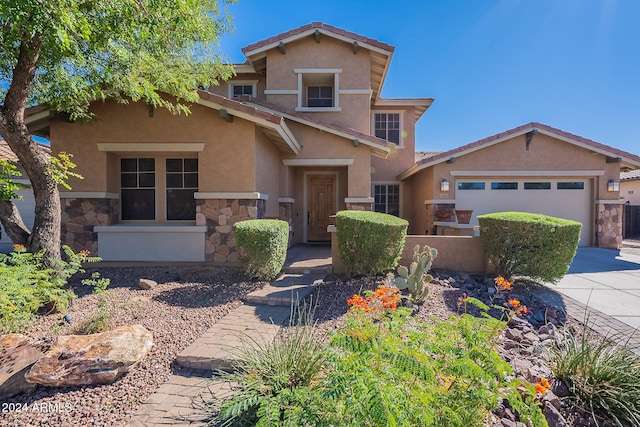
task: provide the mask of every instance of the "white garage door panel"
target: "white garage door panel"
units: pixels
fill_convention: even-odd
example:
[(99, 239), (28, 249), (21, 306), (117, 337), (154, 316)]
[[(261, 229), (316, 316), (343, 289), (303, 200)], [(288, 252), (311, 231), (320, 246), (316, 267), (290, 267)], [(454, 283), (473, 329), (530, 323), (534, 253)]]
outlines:
[[(537, 213), (574, 220), (582, 223), (580, 246), (588, 246), (591, 232), (591, 209), (592, 211), (590, 180), (584, 179), (547, 180), (539, 177), (528, 179), (512, 179), (501, 177), (494, 179), (460, 180), (456, 181), (456, 209), (473, 209), (472, 223), (477, 224), (477, 216), (483, 214), (506, 211), (517, 211)], [(485, 182), (485, 190), (468, 190), (458, 189), (458, 182)], [(519, 184), (516, 190), (505, 190), (491, 189), (492, 182), (510, 182)], [(551, 189), (524, 189), (524, 182), (551, 182)], [(584, 182), (584, 189), (557, 189), (557, 182)]]

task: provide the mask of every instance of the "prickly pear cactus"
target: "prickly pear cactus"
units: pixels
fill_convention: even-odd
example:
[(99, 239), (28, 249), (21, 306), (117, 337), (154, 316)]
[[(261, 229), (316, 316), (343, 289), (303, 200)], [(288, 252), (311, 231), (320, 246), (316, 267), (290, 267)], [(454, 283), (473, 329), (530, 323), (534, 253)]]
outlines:
[(414, 249), (413, 261), (408, 268), (404, 266), (399, 266), (397, 270), (398, 276), (392, 279), (392, 284), (402, 290), (408, 288), (411, 300), (417, 304), (423, 303), (429, 293), (428, 283), (434, 278), (428, 272), (432, 265), (433, 260), (437, 255), (437, 250), (425, 245), (421, 252), (420, 246), (416, 245)]

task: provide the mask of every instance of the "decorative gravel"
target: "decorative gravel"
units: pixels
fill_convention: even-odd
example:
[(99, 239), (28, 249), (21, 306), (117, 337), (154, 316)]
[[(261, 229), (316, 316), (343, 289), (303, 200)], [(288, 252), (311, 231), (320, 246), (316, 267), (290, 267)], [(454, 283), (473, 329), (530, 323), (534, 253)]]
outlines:
[[(74, 300), (69, 311), (73, 318), (72, 325), (62, 321), (60, 313), (44, 316), (23, 333), (32, 337), (51, 341), (54, 336), (80, 333), (86, 320), (98, 311), (101, 304), (109, 313), (110, 327), (140, 323), (153, 333), (154, 345), (147, 357), (120, 379), (110, 385), (51, 388), (40, 386), (30, 392), (8, 398), (3, 406), (8, 412), (0, 413), (0, 426), (124, 426), (136, 410), (172, 373), (172, 363), (177, 355), (217, 321), (241, 303), (241, 297), (264, 284), (244, 281), (240, 270), (205, 267), (146, 267), (142, 268), (100, 268), (101, 276), (111, 278), (109, 290), (102, 294), (92, 294), (90, 288), (80, 284), (81, 277), (74, 278), (72, 285), (79, 297)], [(158, 284), (153, 290), (141, 290), (137, 283), (140, 278), (155, 280)]]

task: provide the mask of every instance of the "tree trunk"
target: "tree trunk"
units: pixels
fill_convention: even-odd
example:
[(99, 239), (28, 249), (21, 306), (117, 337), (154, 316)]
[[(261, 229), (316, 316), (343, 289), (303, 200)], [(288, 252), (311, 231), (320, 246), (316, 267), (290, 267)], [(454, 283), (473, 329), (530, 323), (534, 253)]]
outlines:
[(2, 224), (4, 230), (11, 240), (16, 244), (20, 244), (27, 246), (30, 233), (29, 229), (25, 225), (17, 208), (13, 202), (0, 199), (0, 221)]
[(18, 58), (13, 70), (12, 78), (4, 100), (4, 105), (0, 106), (0, 133), (18, 158), (30, 179), (35, 199), (35, 218), (32, 231), (27, 240), (27, 249), (33, 253), (46, 249), (45, 260), (52, 259), (60, 259), (60, 237), (61, 213), (59, 193), (51, 171), (51, 165), (50, 156), (32, 138), (25, 123), (24, 116), (26, 104), (34, 81), (42, 42), (41, 38), (34, 38), (24, 42), (20, 45)]

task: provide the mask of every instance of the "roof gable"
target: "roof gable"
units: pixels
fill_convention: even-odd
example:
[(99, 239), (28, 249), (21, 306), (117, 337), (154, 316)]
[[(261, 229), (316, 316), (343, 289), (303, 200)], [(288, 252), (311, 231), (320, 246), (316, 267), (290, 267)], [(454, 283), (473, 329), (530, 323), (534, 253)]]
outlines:
[(242, 52), (253, 66), (255, 71), (260, 72), (266, 67), (265, 57), (268, 50), (276, 48), (284, 48), (286, 44), (305, 37), (315, 37), (317, 42), (321, 42), (322, 37), (330, 37), (352, 45), (355, 53), (361, 48), (371, 51), (371, 75), (372, 99), (377, 99), (380, 95), (393, 53), (396, 48), (385, 43), (339, 28), (320, 22), (313, 22), (257, 42), (242, 48)]
[(489, 137), (456, 148), (419, 161), (406, 171), (399, 175), (399, 179), (405, 179), (421, 170), (437, 164), (449, 161), (453, 158), (474, 152), (513, 138), (533, 132), (538, 132), (585, 149), (593, 151), (611, 158), (620, 159), (621, 165), (627, 165), (633, 168), (640, 168), (640, 157), (636, 155), (615, 148), (550, 126), (535, 122), (526, 124)]

